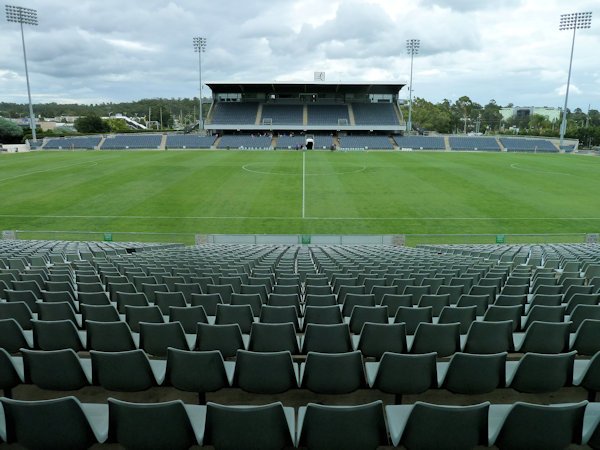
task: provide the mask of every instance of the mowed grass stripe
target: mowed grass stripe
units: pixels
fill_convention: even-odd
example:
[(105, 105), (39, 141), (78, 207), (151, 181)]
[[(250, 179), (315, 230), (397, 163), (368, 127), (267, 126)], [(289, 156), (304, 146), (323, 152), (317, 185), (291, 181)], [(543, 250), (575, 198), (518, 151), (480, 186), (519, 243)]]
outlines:
[(207, 233), (500, 233), (597, 232), (600, 204), (595, 201), (600, 160), (592, 157), (568, 155), (491, 154), (487, 153), (307, 152), (306, 220), (301, 220), (302, 176), (302, 152), (246, 152), (230, 151), (196, 152), (159, 151), (65, 152), (0, 155), (0, 188), (0, 228), (6, 229), (89, 230)]

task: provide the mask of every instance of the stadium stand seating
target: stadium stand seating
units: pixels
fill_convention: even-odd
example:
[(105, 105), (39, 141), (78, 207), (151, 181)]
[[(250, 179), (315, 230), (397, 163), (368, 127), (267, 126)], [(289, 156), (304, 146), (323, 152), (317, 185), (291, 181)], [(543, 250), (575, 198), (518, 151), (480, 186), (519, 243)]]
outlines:
[(166, 148), (173, 148), (202, 149), (211, 148), (216, 140), (216, 136), (208, 136), (186, 135), (167, 135), (166, 144)]
[[(416, 248), (378, 245), (280, 245), (210, 244), (188, 247), (173, 244), (0, 240), (0, 293), (0, 387), (4, 392), (0, 431), (2, 441), (32, 447), (82, 448), (100, 442), (136, 447), (185, 447), (200, 444), (239, 448), (254, 445), (365, 448), (387, 445), (443, 449), (446, 445), (563, 448), (573, 444), (598, 448), (600, 405), (595, 399), (600, 387), (600, 246), (596, 244), (423, 245)], [(31, 281), (39, 288), (36, 312), (10, 294)], [(148, 306), (125, 306), (121, 313), (118, 298), (127, 284)], [(106, 304), (91, 309), (85, 302), (92, 284)], [(233, 306), (220, 293), (208, 299), (205, 290), (217, 286), (229, 293)], [(127, 402), (107, 398), (116, 392), (129, 395)], [(228, 318), (218, 317), (222, 308), (230, 309)], [(261, 406), (267, 393), (275, 403)], [(540, 294), (548, 286), (556, 294)], [(413, 324), (406, 312), (416, 312)], [(466, 297), (473, 305), (459, 306)], [(245, 316), (233, 314), (237, 307)]]
[(406, 136), (394, 135), (393, 138), (400, 149), (410, 149), (437, 150), (445, 150), (445, 145), (444, 138), (439, 137), (419, 136)]
[(512, 152), (534, 152), (555, 153), (559, 150), (550, 141), (541, 139), (508, 138), (500, 138), (500, 141), (507, 151)]
[(296, 149), (296, 145), (298, 148), (306, 143), (306, 137), (303, 135), (280, 135), (277, 139), (276, 149)]
[(49, 139), (44, 146), (44, 149), (94, 149), (99, 145), (101, 140), (101, 136), (91, 136), (87, 137), (77, 137), (53, 138)]
[(237, 149), (271, 149), (272, 136), (264, 136), (249, 134), (243, 134), (241, 135), (224, 135), (219, 141), (216, 148), (222, 149), (226, 148)]
[(216, 104), (211, 120), (211, 124), (227, 124), (231, 125), (240, 124), (249, 124), (254, 125), (258, 111), (258, 103), (223, 103), (221, 102)]
[[(307, 105), (307, 121), (308, 125), (334, 125), (344, 124), (346, 125), (350, 124), (350, 119), (347, 105)], [(339, 123), (341, 119), (342, 123)]]
[(162, 139), (162, 135), (154, 134), (133, 134), (129, 135), (126, 134), (122, 135), (108, 136), (102, 145), (102, 149), (156, 149), (160, 147)]
[(354, 117), (356, 125), (398, 125), (400, 124), (393, 104), (389, 103), (353, 103), (352, 106)]
[(260, 122), (263, 123), (268, 122), (268, 124), (279, 125), (303, 125), (303, 105), (285, 105), (265, 104), (262, 109), (262, 116)]
[(340, 143), (339, 149), (343, 150), (346, 149), (393, 149), (394, 147), (388, 136), (369, 136), (351, 135), (338, 138)]
[(501, 149), (496, 139), (488, 137), (450, 137), (449, 142), (450, 148), (453, 150), (496, 151), (500, 151)]

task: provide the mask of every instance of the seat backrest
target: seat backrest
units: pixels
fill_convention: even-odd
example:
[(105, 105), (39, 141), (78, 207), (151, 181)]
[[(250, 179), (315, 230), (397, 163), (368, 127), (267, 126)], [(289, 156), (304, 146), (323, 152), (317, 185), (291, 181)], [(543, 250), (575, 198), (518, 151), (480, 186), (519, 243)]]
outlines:
[(513, 322), (509, 320), (504, 321), (474, 321), (471, 325), (467, 333), (465, 345), (463, 351), (467, 353), (482, 354), (490, 354), (514, 351), (514, 346), (512, 332)]
[(79, 361), (77, 354), (71, 349), (67, 349), (46, 351), (22, 349), (25, 382), (34, 384), (42, 389), (59, 390), (77, 390), (89, 385), (90, 383), (85, 374)]
[(416, 331), (417, 327), (422, 323), (432, 323), (433, 319), (432, 307), (398, 307), (394, 321), (394, 323), (399, 323), (404, 322), (406, 325), (406, 331), (407, 335), (413, 335)]
[(375, 448), (388, 445), (388, 435), (383, 410), (383, 404), (381, 399), (368, 404), (353, 406), (329, 406), (311, 403), (300, 409), (299, 415), (303, 415), (302, 427), (299, 431), (299, 446), (310, 448), (329, 448), (362, 449)]
[(524, 338), (521, 347), (515, 350), (524, 353), (528, 352), (547, 353), (559, 353), (567, 351), (569, 347), (569, 332), (570, 322), (549, 322), (533, 321), (526, 330)]
[(394, 324), (365, 322), (362, 327), (359, 340), (356, 348), (366, 357), (373, 357), (377, 359), (381, 358), (385, 352), (401, 353), (405, 353), (407, 348), (406, 339), (406, 327), (404, 323), (398, 323)]
[(43, 350), (56, 350), (70, 348), (77, 352), (84, 350), (83, 344), (78, 334), (74, 323), (70, 320), (55, 320), (51, 321), (37, 320), (32, 320), (34, 343), (34, 347)]
[(180, 399), (162, 403), (130, 403), (109, 397), (108, 401), (109, 415), (109, 440), (120, 444), (126, 448), (188, 448), (198, 443), (183, 402)]
[(531, 393), (542, 393), (553, 392), (563, 387), (571, 384), (573, 377), (573, 366), (576, 353), (577, 352), (573, 351), (568, 353), (552, 354), (527, 353), (520, 359), (511, 379), (510, 374), (507, 380), (507, 386), (520, 392)]
[(437, 352), (438, 357), (449, 356), (460, 350), (460, 323), (440, 324), (426, 323), (424, 322), (419, 324), (415, 333), (413, 342), (410, 353), (422, 353)]
[(287, 351), (269, 352), (238, 350), (236, 359), (235, 370), (233, 378), (233, 386), (238, 387), (247, 392), (263, 394), (276, 394), (285, 392), (290, 389), (298, 387), (298, 381), (291, 353)]
[(203, 306), (207, 315), (210, 316), (216, 316), (217, 305), (222, 302), (220, 294), (216, 293), (210, 294), (203, 294), (193, 293), (190, 298), (191, 306)]
[(579, 403), (568, 405), (541, 405), (516, 402), (512, 407), (502, 425), (498, 435), (494, 441), (495, 445), (501, 449), (506, 448), (566, 448), (573, 444), (580, 444), (582, 436), (583, 423), (587, 400)]
[(92, 350), (105, 351), (119, 351), (132, 350), (137, 348), (132, 337), (131, 330), (126, 322), (120, 321), (105, 322), (88, 320), (86, 321), (87, 343), (88, 348)]
[(334, 354), (328, 353), (308, 352), (306, 361), (303, 365), (303, 373), (301, 373), (301, 387), (316, 393), (327, 394), (341, 394), (353, 392), (358, 389), (366, 386), (365, 376), (363, 368), (362, 354), (358, 351), (353, 352), (339, 353)]
[(151, 306), (133, 306), (127, 305), (125, 308), (125, 320), (133, 332), (140, 332), (140, 322), (160, 323), (164, 323), (164, 317), (159, 307), (155, 305)]
[(333, 324), (320, 324), (310, 323), (306, 326), (302, 344), (302, 353), (306, 353), (311, 351), (325, 353), (337, 353), (352, 351), (352, 346), (349, 328), (349, 325), (345, 323)]
[(441, 387), (454, 393), (472, 395), (488, 393), (497, 388), (501, 388), (505, 386), (505, 367), (507, 352), (492, 354), (472, 354), (457, 352), (450, 359)]
[(148, 354), (156, 356), (166, 356), (168, 346), (179, 349), (190, 350), (186, 339), (184, 330), (180, 322), (155, 323), (141, 322), (139, 326), (140, 335), (139, 348), (143, 349)]
[(216, 448), (231, 450), (242, 448), (278, 449), (282, 448), (293, 447), (293, 436), (294, 432), (293, 421), (293, 412), (291, 408), (286, 410), (280, 402), (259, 406), (226, 406), (208, 402), (207, 407), (206, 422), (204, 438), (204, 445), (211, 445)]
[(222, 354), (224, 358), (232, 357), (236, 355), (238, 349), (244, 349), (245, 347), (242, 336), (242, 332), (239, 325), (235, 323), (231, 324), (217, 325), (213, 325), (198, 323), (197, 328), (197, 341), (196, 345), (198, 349), (202, 351), (211, 350), (219, 350)]
[(249, 333), (254, 319), (253, 311), (250, 305), (242, 305), (218, 304), (216, 313), (215, 322), (216, 325), (225, 324), (238, 324), (243, 333)]
[(92, 365), (92, 380), (94, 385), (99, 385), (108, 390), (127, 392), (142, 391), (157, 385), (157, 381), (152, 370), (146, 353), (140, 349), (117, 352), (107, 352), (91, 350), (90, 353)]
[(174, 387), (180, 390), (191, 392), (203, 393), (216, 391), (222, 388), (230, 386), (223, 357), (219, 350), (203, 351), (191, 351), (169, 348), (167, 352), (167, 361), (165, 381)]
[(487, 446), (488, 440), (488, 418), (489, 402), (466, 406), (446, 406), (429, 404), (417, 401), (414, 406), (409, 416), (400, 441), (406, 448), (441, 448), (450, 443), (456, 448), (472, 448), (478, 446)]
[(285, 323), (264, 323), (254, 322), (251, 327), (249, 346), (249, 350), (261, 352), (273, 352), (288, 351), (292, 354), (299, 354), (298, 342), (296, 336), (296, 328), (293, 323), (289, 322)]
[(333, 305), (331, 306), (308, 306), (305, 308), (304, 319), (304, 327), (306, 328), (308, 324), (334, 324), (343, 322), (343, 318), (339, 306)]
[(203, 306), (169, 306), (168, 314), (170, 322), (180, 322), (186, 334), (195, 334), (197, 330), (197, 325), (199, 322), (208, 323), (208, 318)]
[(23, 329), (16, 320), (12, 318), (0, 319), (0, 347), (10, 353), (15, 353), (19, 352), (21, 348), (29, 348), (30, 345), (25, 336)]
[(54, 448), (87, 448), (98, 442), (77, 398), (73, 397), (66, 397), (50, 400), (26, 401), (0, 398), (6, 419), (7, 442), (12, 443), (16, 442), (27, 448), (35, 449)]

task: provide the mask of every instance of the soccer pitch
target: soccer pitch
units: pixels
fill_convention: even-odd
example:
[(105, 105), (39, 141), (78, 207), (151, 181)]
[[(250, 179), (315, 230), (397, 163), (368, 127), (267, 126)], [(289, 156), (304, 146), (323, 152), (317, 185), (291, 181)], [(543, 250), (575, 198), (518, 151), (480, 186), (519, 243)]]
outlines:
[(63, 151), (0, 155), (0, 230), (39, 230), (180, 233), (349, 234), (583, 233), (600, 231), (600, 202), (598, 198), (600, 159), (589, 156), (492, 153), (442, 152), (204, 151)]

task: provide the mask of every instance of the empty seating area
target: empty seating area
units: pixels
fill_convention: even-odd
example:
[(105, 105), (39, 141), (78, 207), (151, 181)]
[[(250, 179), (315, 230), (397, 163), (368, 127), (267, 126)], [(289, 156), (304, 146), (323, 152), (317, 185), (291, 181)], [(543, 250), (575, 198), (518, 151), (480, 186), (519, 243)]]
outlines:
[(265, 104), (262, 109), (262, 115), (260, 123), (276, 125), (303, 125), (303, 105), (287, 105)]
[(113, 149), (156, 149), (160, 148), (163, 136), (158, 134), (133, 134), (129, 135), (126, 134), (122, 135), (108, 136), (105, 140), (102, 146), (102, 150)]
[(213, 114), (210, 123), (213, 124), (233, 125), (238, 124), (249, 124), (254, 125), (258, 111), (258, 103), (226, 103), (220, 102), (215, 105)]
[(88, 137), (54, 138), (48, 139), (44, 146), (44, 149), (93, 149), (97, 148), (101, 141), (101, 136), (90, 136)]
[(507, 138), (500, 138), (500, 141), (507, 151), (512, 152), (534, 152), (555, 153), (559, 150), (550, 141), (542, 139)]
[(397, 144), (400, 149), (429, 150), (443, 150), (446, 148), (444, 138), (440, 137), (418, 136), (408, 136), (394, 135), (393, 138)]
[(0, 439), (28, 447), (86, 448), (96, 443), (119, 444), (127, 448), (186, 448), (195, 445), (223, 448), (375, 448), (382, 445), (409, 448), (564, 448), (574, 444), (598, 448), (600, 404), (596, 402), (600, 384), (600, 244), (425, 245), (415, 248), (380, 245), (290, 245), (206, 244), (198, 246), (107, 242), (0, 241), (0, 386), (1, 390)]
[(352, 106), (354, 117), (356, 125), (374, 125), (378, 126), (383, 125), (399, 125), (400, 123), (395, 109), (393, 103), (353, 103)]
[(348, 149), (394, 149), (394, 147), (388, 136), (380, 136), (374, 135), (370, 136), (350, 135), (348, 136), (339, 137), (340, 148), (341, 150)]
[(224, 135), (219, 141), (216, 148), (223, 149), (271, 149), (272, 136), (265, 136), (250, 134), (241, 134), (239, 135)]
[(208, 149), (212, 147), (216, 139), (215, 136), (182, 135), (181, 135), (167, 135), (166, 144), (165, 144), (167, 149), (171, 148), (190, 149)]
[(348, 105), (318, 105), (312, 104), (307, 106), (307, 124), (319, 126), (320, 125), (349, 125), (350, 121), (348, 109)]
[(500, 151), (501, 149), (496, 139), (488, 137), (449, 137), (449, 143), (451, 150), (461, 150), (484, 151)]
[(296, 145), (299, 147), (306, 144), (306, 136), (302, 135), (280, 135), (277, 139), (276, 149), (296, 149)]

